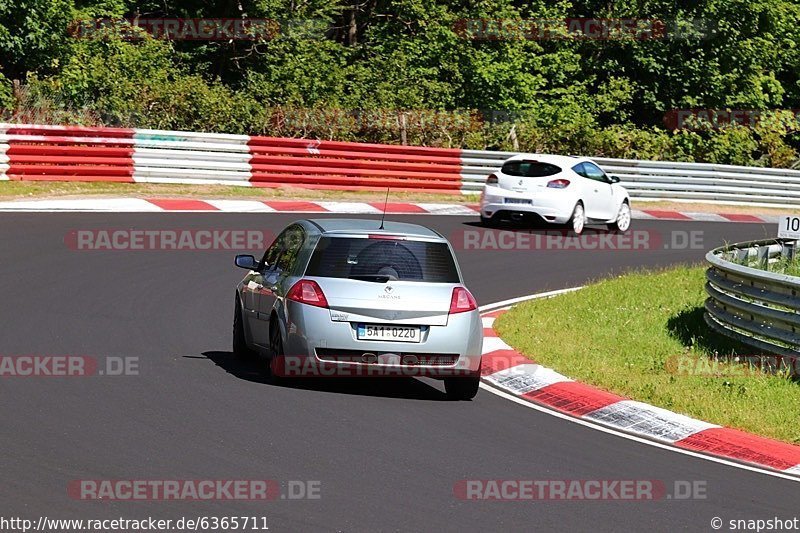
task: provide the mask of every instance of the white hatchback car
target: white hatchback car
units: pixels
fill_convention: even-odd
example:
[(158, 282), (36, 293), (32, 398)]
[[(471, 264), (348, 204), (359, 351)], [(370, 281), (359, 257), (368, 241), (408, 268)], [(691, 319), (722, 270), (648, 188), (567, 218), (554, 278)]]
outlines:
[(617, 177), (607, 175), (599, 166), (589, 159), (569, 156), (534, 154), (519, 154), (505, 161), (500, 170), (490, 175), (485, 184), (480, 203), (480, 218), (485, 225), (490, 225), (501, 219), (518, 221), (533, 217), (554, 224), (569, 224), (576, 235), (582, 232), (586, 224), (599, 223), (607, 224), (609, 230), (623, 232), (629, 230), (631, 219), (630, 196)]

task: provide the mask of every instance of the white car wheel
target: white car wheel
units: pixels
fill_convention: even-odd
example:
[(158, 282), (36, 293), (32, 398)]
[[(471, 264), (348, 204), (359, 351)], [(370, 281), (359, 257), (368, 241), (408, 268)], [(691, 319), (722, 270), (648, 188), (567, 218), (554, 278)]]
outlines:
[(571, 220), (572, 229), (575, 234), (581, 234), (584, 228), (586, 219), (583, 204), (579, 202), (575, 207), (572, 215)]
[(616, 219), (614, 223), (608, 224), (610, 230), (624, 233), (629, 229), (631, 221), (631, 210), (629, 205), (627, 202), (623, 202), (621, 206)]

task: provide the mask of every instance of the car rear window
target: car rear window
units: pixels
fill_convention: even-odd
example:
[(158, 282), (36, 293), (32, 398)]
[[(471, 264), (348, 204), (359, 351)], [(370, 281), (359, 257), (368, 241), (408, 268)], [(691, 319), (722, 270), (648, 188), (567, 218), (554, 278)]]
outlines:
[(441, 283), (460, 283), (455, 261), (446, 243), (438, 242), (373, 238), (334, 237), (323, 236), (319, 241), (313, 253), (306, 270), (307, 276), (360, 279), (371, 281), (383, 282), (396, 280)]
[(542, 162), (522, 160), (504, 162), (500, 172), (510, 176), (527, 177), (542, 177), (551, 176), (560, 173), (562, 169), (555, 165)]

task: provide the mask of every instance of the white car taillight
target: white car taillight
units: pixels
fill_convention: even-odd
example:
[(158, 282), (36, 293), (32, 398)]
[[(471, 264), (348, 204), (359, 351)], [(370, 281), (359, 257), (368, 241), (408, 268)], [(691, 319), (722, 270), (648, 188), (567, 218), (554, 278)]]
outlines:
[(466, 288), (462, 287), (455, 287), (452, 294), (449, 314), (453, 314), (471, 311), (477, 309), (477, 304), (474, 298)]
[(567, 187), (570, 183), (570, 181), (565, 179), (557, 179), (549, 182), (548, 181), (547, 187), (550, 188), (562, 189)]
[(494, 174), (490, 174), (492, 175), (489, 175), (486, 181), (486, 185), (498, 184), (498, 177)]
[(298, 302), (318, 307), (328, 308), (328, 302), (323, 292), (318, 284), (312, 280), (301, 279), (291, 287), (287, 294), (286, 298)]

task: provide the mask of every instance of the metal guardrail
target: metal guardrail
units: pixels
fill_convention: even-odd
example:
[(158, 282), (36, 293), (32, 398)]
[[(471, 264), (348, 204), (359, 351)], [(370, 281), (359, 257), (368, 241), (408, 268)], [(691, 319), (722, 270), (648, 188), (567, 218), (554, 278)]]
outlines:
[(708, 263), (706, 290), (709, 296), (705, 304), (705, 320), (711, 328), (726, 336), (756, 349), (793, 358), (800, 356), (800, 278), (768, 271), (768, 266), (778, 260), (791, 260), (795, 257), (797, 241), (773, 239), (733, 244), (710, 251), (706, 256)]
[[(780, 207), (800, 205), (800, 170), (664, 161), (643, 161), (623, 159), (593, 158), (607, 173), (618, 176), (633, 198), (644, 200), (660, 200), (739, 204)], [(500, 168), (503, 160), (517, 154), (513, 152), (502, 152), (462, 150), (462, 192), (479, 192), (487, 176)]]

